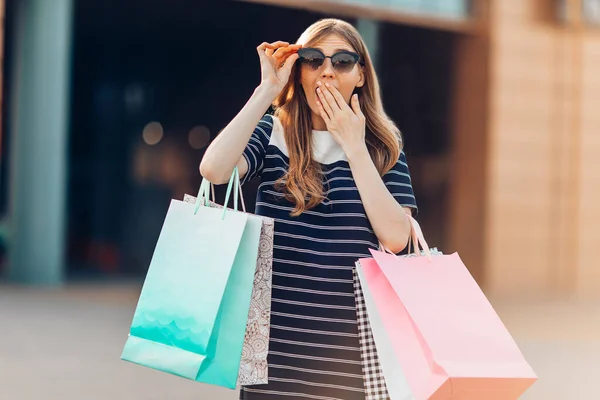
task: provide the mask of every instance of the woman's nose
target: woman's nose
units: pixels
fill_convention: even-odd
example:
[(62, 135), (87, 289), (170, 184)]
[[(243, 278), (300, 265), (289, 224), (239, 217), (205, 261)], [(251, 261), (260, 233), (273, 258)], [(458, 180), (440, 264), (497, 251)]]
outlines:
[(321, 76), (323, 78), (330, 78), (330, 79), (334, 78), (335, 74), (335, 72), (332, 64), (330, 59), (326, 58), (322, 67)]

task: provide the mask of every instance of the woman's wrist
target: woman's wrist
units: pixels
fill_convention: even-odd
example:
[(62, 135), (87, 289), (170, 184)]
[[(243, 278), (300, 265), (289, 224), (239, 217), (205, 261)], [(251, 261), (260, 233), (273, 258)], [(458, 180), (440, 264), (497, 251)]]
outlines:
[(345, 153), (348, 160), (349, 164), (361, 164), (366, 161), (370, 161), (371, 157), (367, 147), (366, 143), (361, 143), (363, 144), (358, 144), (344, 148)]
[(274, 85), (262, 82), (255, 90), (254, 95), (260, 99), (268, 103), (269, 107), (274, 101), (279, 93), (278, 89)]

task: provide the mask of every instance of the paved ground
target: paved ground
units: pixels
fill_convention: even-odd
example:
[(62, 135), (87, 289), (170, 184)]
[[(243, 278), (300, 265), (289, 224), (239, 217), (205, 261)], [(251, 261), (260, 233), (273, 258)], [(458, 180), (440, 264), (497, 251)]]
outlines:
[[(236, 400), (236, 392), (206, 386), (121, 361), (119, 357), (130, 323), (138, 293), (136, 286), (71, 286), (67, 290), (49, 291), (0, 287), (0, 400), (7, 400), (185, 400), (191, 399)], [(550, 302), (517, 304), (495, 301), (494, 304), (541, 379), (522, 399), (528, 400), (563, 400), (600, 399), (600, 386), (597, 382), (600, 374), (600, 304), (564, 302)]]

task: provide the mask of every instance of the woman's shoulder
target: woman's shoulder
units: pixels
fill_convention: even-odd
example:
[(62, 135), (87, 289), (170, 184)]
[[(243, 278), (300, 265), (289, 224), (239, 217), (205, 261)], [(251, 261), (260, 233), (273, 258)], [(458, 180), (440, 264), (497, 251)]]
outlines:
[(265, 131), (266, 136), (270, 136), (274, 125), (274, 116), (270, 114), (265, 114), (259, 121), (256, 129), (261, 129), (259, 130)]
[(275, 124), (274, 116), (270, 114), (265, 114), (258, 122), (254, 130), (251, 141), (259, 141), (265, 148), (270, 144)]
[(264, 127), (268, 127), (269, 131), (268, 133), (269, 141), (268, 145), (276, 147), (280, 151), (287, 156), (288, 156), (287, 148), (285, 142), (285, 138), (282, 125), (278, 117), (272, 114), (265, 114), (259, 123), (259, 126), (263, 125)]

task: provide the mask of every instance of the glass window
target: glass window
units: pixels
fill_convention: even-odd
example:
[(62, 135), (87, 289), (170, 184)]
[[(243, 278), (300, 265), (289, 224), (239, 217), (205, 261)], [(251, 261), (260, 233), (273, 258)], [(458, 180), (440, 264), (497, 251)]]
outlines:
[(376, 7), (391, 9), (395, 11), (415, 13), (428, 16), (450, 18), (468, 18), (470, 15), (470, 0), (340, 0), (341, 2), (351, 4), (370, 5)]
[(594, 25), (600, 26), (600, 0), (583, 0), (582, 5), (582, 10), (583, 20), (587, 23)]

